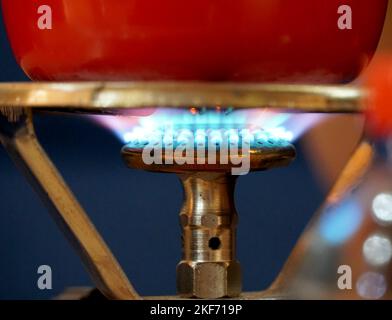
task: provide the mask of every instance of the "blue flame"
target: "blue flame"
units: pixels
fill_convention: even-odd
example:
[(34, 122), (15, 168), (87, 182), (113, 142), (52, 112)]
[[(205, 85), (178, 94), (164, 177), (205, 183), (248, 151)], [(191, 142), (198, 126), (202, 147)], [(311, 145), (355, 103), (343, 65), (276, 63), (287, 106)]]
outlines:
[(162, 141), (166, 144), (170, 144), (175, 140), (179, 143), (188, 143), (192, 136), (196, 144), (204, 144), (209, 138), (214, 143), (219, 144), (227, 138), (231, 144), (238, 144), (240, 140), (250, 144), (268, 144), (268, 140), (294, 142), (301, 134), (320, 120), (321, 116), (316, 115), (280, 113), (258, 109), (237, 110), (227, 109), (198, 109), (194, 108), (174, 109), (156, 108), (150, 115), (142, 116), (113, 117), (109, 116), (94, 116), (96, 120), (113, 131), (123, 143), (135, 143), (142, 145), (154, 141)]

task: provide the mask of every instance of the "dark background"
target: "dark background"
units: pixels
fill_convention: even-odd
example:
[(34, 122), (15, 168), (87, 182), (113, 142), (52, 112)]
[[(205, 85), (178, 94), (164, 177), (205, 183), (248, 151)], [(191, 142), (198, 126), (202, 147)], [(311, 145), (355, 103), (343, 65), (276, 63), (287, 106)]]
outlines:
[[(180, 232), (178, 217), (182, 196), (181, 184), (174, 175), (146, 173), (125, 168), (120, 157), (121, 143), (108, 131), (83, 118), (72, 116), (36, 116), (36, 131), (43, 145), (115, 254), (138, 291), (145, 295), (175, 294), (175, 267), (180, 258)], [(21, 175), (15, 168), (1, 146), (0, 149), (0, 299), (32, 299), (51, 298), (70, 286), (89, 286), (93, 285), (78, 258), (50, 218), (42, 204)], [(243, 265), (244, 290), (259, 290), (266, 287), (273, 281), (310, 217), (320, 204), (323, 196), (298, 146), (298, 158), (292, 166), (263, 173), (254, 173), (239, 179), (236, 194), (237, 207), (240, 215), (238, 238), (238, 257)], [(0, 82), (28, 81), (14, 59), (7, 40), (0, 13)], [(37, 288), (37, 267), (44, 264), (51, 265), (53, 272), (53, 291), (42, 291)]]

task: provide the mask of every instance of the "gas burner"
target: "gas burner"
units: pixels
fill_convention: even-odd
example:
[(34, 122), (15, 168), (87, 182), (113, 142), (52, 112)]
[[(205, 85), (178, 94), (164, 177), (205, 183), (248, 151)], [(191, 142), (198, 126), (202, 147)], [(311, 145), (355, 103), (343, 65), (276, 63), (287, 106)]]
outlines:
[[(153, 106), (162, 106), (176, 111), (183, 106), (192, 106), (196, 116), (200, 109), (216, 109), (219, 105), (224, 110), (275, 108), (287, 112), (295, 111), (318, 112), (362, 112), (364, 93), (361, 89), (350, 87), (281, 85), (186, 83), (35, 83), (0, 84), (0, 105), (8, 107), (0, 109), (0, 140), (10, 155), (22, 170), (48, 206), (54, 218), (76, 249), (98, 288), (106, 297), (116, 299), (140, 299), (117, 261), (40, 145), (34, 133), (33, 112), (59, 112), (122, 115)], [(225, 297), (257, 298), (266, 297), (266, 293), (241, 294), (241, 273), (239, 264), (236, 260), (235, 244), (237, 217), (233, 196), (237, 174), (243, 173), (239, 164), (248, 163), (247, 170), (252, 172), (287, 165), (295, 158), (295, 152), (289, 133), (279, 129), (246, 127), (243, 123), (231, 127), (201, 126), (181, 126), (181, 121), (177, 127), (148, 131), (144, 126), (127, 133), (127, 144), (121, 152), (128, 167), (157, 172), (177, 173), (182, 181), (185, 195), (184, 203), (180, 214), (183, 248), (182, 260), (177, 267), (177, 286), (180, 297), (218, 298)]]
[[(265, 170), (275, 167), (287, 165), (295, 158), (295, 149), (289, 142), (281, 138), (275, 138), (260, 129), (253, 132), (244, 128), (238, 135), (237, 130), (199, 130), (194, 131), (186, 130), (178, 130), (178, 134), (168, 136), (166, 132), (150, 135), (150, 139), (142, 138), (126, 145), (122, 151), (123, 158), (129, 167), (151, 171), (177, 173), (182, 182), (184, 193), (184, 201), (180, 215), (180, 222), (182, 229), (182, 259), (177, 268), (177, 284), (178, 294), (182, 297), (210, 298), (236, 297), (241, 294), (241, 273), (240, 266), (236, 259), (236, 237), (237, 215), (234, 202), (234, 190), (237, 176), (233, 174), (236, 164), (247, 163), (246, 172)], [(148, 152), (160, 152), (157, 163), (146, 163), (144, 150), (149, 148)], [(238, 174), (245, 173), (239, 169)]]

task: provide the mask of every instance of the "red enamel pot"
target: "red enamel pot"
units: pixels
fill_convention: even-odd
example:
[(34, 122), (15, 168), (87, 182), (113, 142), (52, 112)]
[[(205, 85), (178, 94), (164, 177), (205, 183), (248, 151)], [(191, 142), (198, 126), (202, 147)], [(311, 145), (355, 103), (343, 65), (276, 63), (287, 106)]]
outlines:
[[(8, 34), (16, 59), (29, 77), (35, 80), (173, 80), (234, 81), (333, 83), (348, 82), (355, 78), (368, 63), (376, 48), (383, 26), (388, 0), (382, 0), (221, 0), (12, 0), (1, 0), (2, 9)], [(43, 15), (42, 4), (51, 8), (52, 29), (40, 29), (38, 22)], [(351, 21), (342, 16), (349, 13), (343, 5), (350, 7)]]

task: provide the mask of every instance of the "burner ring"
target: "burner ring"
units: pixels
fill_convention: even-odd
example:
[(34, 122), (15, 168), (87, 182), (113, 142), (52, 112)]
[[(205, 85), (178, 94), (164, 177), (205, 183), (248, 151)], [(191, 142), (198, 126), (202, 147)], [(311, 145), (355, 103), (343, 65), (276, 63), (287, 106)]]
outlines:
[(155, 151), (162, 152), (155, 158), (159, 161), (152, 163), (146, 163), (143, 157), (143, 153), (146, 149), (134, 144), (128, 144), (122, 148), (122, 156), (127, 166), (132, 168), (155, 172), (181, 173), (192, 172), (213, 172), (228, 173), (234, 168), (238, 168), (240, 164), (249, 161), (249, 171), (261, 171), (277, 167), (286, 166), (295, 158), (296, 154), (294, 146), (287, 141), (277, 140), (262, 144), (252, 143), (246, 150), (238, 147), (233, 151), (233, 147), (224, 150), (218, 147), (209, 152), (209, 146), (204, 146), (201, 148), (195, 145), (192, 154), (186, 154), (185, 149), (183, 152), (173, 151), (178, 145), (169, 148), (155, 149), (153, 144), (148, 152), (154, 157), (156, 156)]

